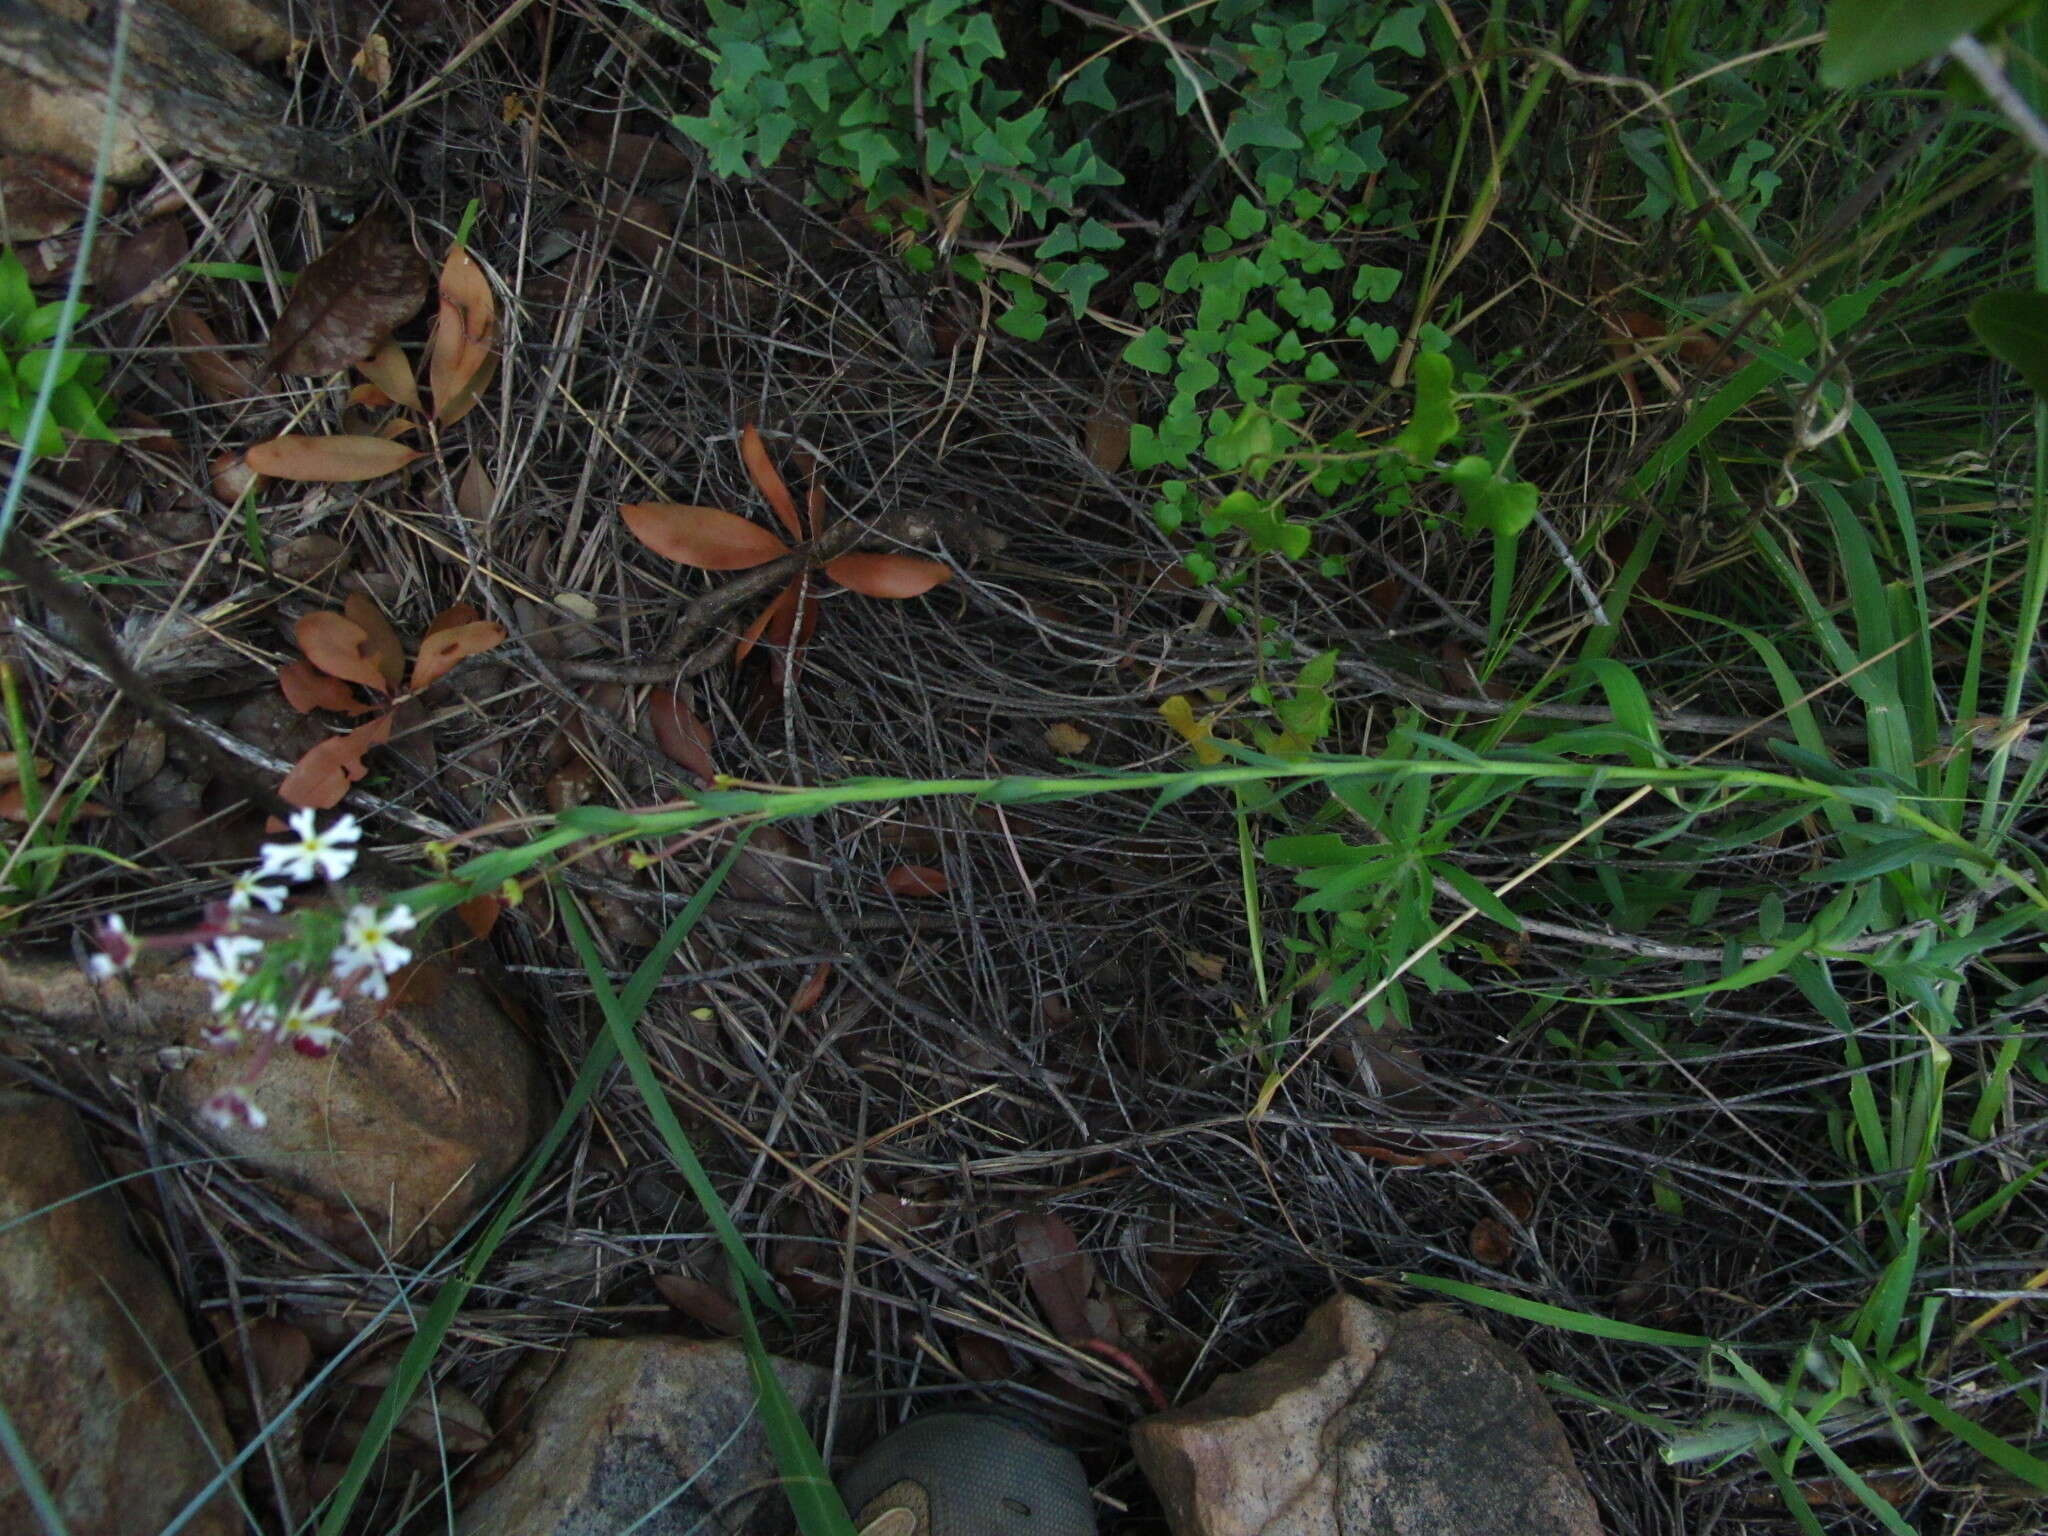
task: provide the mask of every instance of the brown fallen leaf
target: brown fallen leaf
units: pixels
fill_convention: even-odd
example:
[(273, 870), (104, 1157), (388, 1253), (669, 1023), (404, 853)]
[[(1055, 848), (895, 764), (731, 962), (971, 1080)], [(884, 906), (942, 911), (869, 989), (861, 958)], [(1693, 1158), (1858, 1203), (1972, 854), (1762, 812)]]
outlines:
[(1055, 1213), (1041, 1210), (1020, 1212), (1012, 1221), (1018, 1268), (1026, 1281), (1048, 1325), (1062, 1340), (1073, 1344), (1099, 1335), (1086, 1302), (1094, 1280), (1093, 1263), (1080, 1251), (1071, 1227)]
[(1497, 1218), (1489, 1216), (1480, 1219), (1472, 1227), (1468, 1241), (1473, 1256), (1482, 1263), (1494, 1268), (1500, 1268), (1512, 1259), (1516, 1250), (1516, 1240), (1511, 1230)]
[(481, 521), (490, 513), (496, 498), (496, 489), (479, 456), (472, 455), (457, 486), (454, 499), (457, 511), (474, 521)]
[(217, 404), (229, 404), (245, 399), (259, 392), (251, 369), (241, 360), (228, 354), (209, 322), (195, 311), (182, 305), (168, 311), (165, 320), (182, 362), (202, 394)]
[(905, 864), (894, 867), (885, 877), (884, 884), (889, 893), (902, 897), (935, 897), (945, 894), (951, 886), (946, 875), (938, 869), (927, 866)]
[(384, 438), (354, 435), (320, 437), (286, 434), (251, 447), (245, 456), (250, 467), (258, 473), (280, 479), (328, 483), (351, 483), (383, 478), (421, 457), (421, 451)]
[(423, 410), (412, 366), (395, 340), (389, 337), (368, 357), (357, 362), (356, 366), (388, 403), (394, 403), (416, 412)]
[(504, 909), (504, 902), (497, 896), (488, 894), (474, 897), (458, 905), (455, 910), (458, 918), (473, 938), (480, 940), (486, 938), (495, 926)]
[(411, 687), (416, 692), (431, 686), (462, 660), (495, 648), (507, 638), (507, 630), (495, 621), (477, 620), (436, 631), (423, 640), (415, 661)]
[(375, 706), (361, 703), (340, 678), (317, 669), (304, 659), (294, 659), (279, 669), (279, 688), (293, 708), (301, 713), (310, 713), (317, 708), (353, 714), (369, 713)]
[(327, 375), (366, 359), (391, 332), (415, 316), (424, 305), (431, 269), (390, 214), (373, 210), (304, 270), (284, 311), (272, 328), (269, 350), (272, 370), (282, 374)]
[(103, 263), (96, 258), (98, 302), (106, 306), (160, 303), (172, 296), (180, 279), (180, 269), (190, 253), (189, 237), (182, 219), (174, 216), (156, 220), (111, 248)]
[(718, 773), (710, 753), (712, 734), (679, 693), (666, 689), (655, 689), (650, 692), (647, 703), (649, 723), (656, 742), (665, 755), (695, 776), (701, 786), (708, 786)]
[(743, 1330), (743, 1320), (737, 1305), (725, 1294), (704, 1281), (684, 1273), (665, 1273), (654, 1276), (654, 1283), (664, 1300), (677, 1311), (717, 1333), (729, 1337), (737, 1337)]
[(817, 964), (790, 1002), (789, 1007), (792, 1014), (806, 1013), (817, 1006), (824, 996), (833, 970), (832, 961), (822, 961)]
[(366, 593), (358, 591), (347, 594), (344, 604), (344, 617), (362, 630), (366, 641), (366, 653), (383, 679), (379, 692), (394, 693), (404, 675), (404, 644), (375, 601)]
[(437, 419), (445, 425), (459, 420), (474, 404), (492, 368), (498, 324), (495, 297), (484, 271), (464, 247), (452, 246), (439, 274), (439, 305), (429, 347), (429, 379)]
[(303, 615), (295, 625), (294, 638), (308, 662), (332, 677), (355, 683), (382, 694), (390, 691), (390, 686), (372, 653), (372, 639), (360, 623), (346, 615), (317, 610)]
[(278, 788), (279, 797), (300, 808), (327, 809), (339, 803), (353, 783), (365, 775), (364, 757), (370, 749), (389, 740), (394, 716), (386, 713), (342, 735), (321, 742), (304, 754)]

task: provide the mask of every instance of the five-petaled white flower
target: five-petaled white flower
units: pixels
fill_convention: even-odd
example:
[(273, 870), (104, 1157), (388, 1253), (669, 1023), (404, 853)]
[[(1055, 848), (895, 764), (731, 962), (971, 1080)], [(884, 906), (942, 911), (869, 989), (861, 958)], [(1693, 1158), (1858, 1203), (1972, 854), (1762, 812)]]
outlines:
[(196, 947), (191, 961), (193, 974), (213, 987), (212, 1006), (216, 1012), (228, 1012), (236, 1006), (238, 993), (253, 973), (253, 967), (247, 963), (263, 950), (263, 942), (252, 937), (230, 934)]
[(203, 1104), (201, 1112), (205, 1119), (222, 1130), (232, 1129), (239, 1125), (260, 1130), (267, 1124), (267, 1114), (239, 1089), (229, 1088), (214, 1094)]
[(298, 1000), (285, 1013), (278, 1032), (301, 1054), (314, 1057), (326, 1056), (342, 1039), (339, 1030), (318, 1021), (340, 1012), (343, 1002), (329, 989), (321, 986), (311, 996)]
[(409, 962), (413, 953), (390, 936), (413, 928), (417, 922), (409, 907), (399, 904), (381, 913), (373, 906), (357, 903), (345, 916), (342, 942), (333, 955), (336, 974), (344, 978), (366, 972), (360, 985), (363, 991), (374, 998), (388, 995), (382, 978)]
[(260, 904), (273, 914), (280, 911), (289, 893), (284, 885), (262, 883), (265, 870), (256, 869), (243, 872), (232, 882), (227, 902), (229, 910), (235, 912), (248, 911), (254, 904)]
[(310, 880), (318, 876), (332, 882), (343, 879), (354, 865), (361, 828), (352, 815), (343, 815), (323, 832), (316, 828), (316, 812), (309, 808), (294, 812), (287, 821), (295, 840), (263, 845), (259, 876), (279, 876), (292, 881)]

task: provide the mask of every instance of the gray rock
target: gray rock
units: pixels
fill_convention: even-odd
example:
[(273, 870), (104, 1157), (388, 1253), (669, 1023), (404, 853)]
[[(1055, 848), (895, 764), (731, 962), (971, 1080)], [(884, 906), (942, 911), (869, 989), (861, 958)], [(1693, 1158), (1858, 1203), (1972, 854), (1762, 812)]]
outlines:
[(1342, 1295), (1317, 1309), (1296, 1339), (1247, 1371), (1223, 1378), (1194, 1404), (1141, 1422), (1133, 1433), (1138, 1460), (1160, 1494), (1175, 1536), (1600, 1536), (1598, 1517), (1560, 1425), (1526, 1366), (1466, 1318), (1440, 1308), (1395, 1315)]
[[(530, 1442), (503, 1478), (475, 1499), (458, 1519), (457, 1536), (610, 1536), (630, 1526), (641, 1536), (679, 1536), (692, 1531), (723, 1536), (764, 1536), (793, 1526), (764, 1427), (758, 1417), (750, 1368), (741, 1346), (726, 1340), (704, 1342), (665, 1337), (578, 1340), (528, 1408), (523, 1428)], [(814, 1431), (829, 1389), (828, 1371), (777, 1359), (776, 1376)], [(661, 1512), (635, 1525), (659, 1504)]]
[[(43, 1212), (0, 1233), (0, 1396), (73, 1536), (124, 1536), (161, 1528), (197, 1494), (225, 1461), (229, 1443), (217, 1397), (197, 1357), (185, 1320), (162, 1275), (130, 1238), (117, 1196), (110, 1192), (83, 1194), (103, 1182), (77, 1117), (63, 1103), (26, 1092), (0, 1092), (0, 1224)], [(230, 1484), (183, 1529), (199, 1536), (227, 1536), (242, 1529)], [(0, 1477), (0, 1530), (28, 1532), (42, 1529), (12, 1471)]]

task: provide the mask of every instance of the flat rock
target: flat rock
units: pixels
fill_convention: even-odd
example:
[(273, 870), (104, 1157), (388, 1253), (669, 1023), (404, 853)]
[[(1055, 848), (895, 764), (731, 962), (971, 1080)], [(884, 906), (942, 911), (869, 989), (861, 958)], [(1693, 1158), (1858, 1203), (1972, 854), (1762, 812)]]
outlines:
[[(161, 1272), (130, 1238), (118, 1197), (110, 1191), (82, 1194), (103, 1182), (76, 1114), (56, 1100), (23, 1091), (0, 1092), (0, 1222), (43, 1212), (0, 1233), (0, 1396), (73, 1536), (121, 1536), (162, 1528), (204, 1487), (227, 1458), (228, 1440), (218, 1399), (198, 1360), (186, 1322)], [(230, 1487), (216, 1496), (182, 1529), (200, 1536), (229, 1536), (243, 1528)], [(12, 1472), (0, 1477), (0, 1530), (28, 1532), (42, 1528)]]
[(475, 975), (451, 969), (432, 998), (395, 1000), (388, 1008), (356, 1001), (340, 1016), (347, 1043), (323, 1060), (279, 1051), (251, 1091), (269, 1118), (265, 1128), (221, 1130), (199, 1118), (199, 1107), (244, 1072), (243, 1057), (215, 1055), (201, 1047), (199, 1031), (210, 1016), (207, 989), (181, 962), (151, 959), (133, 977), (96, 989), (71, 965), (60, 962), (0, 963), (0, 1014), (65, 1039), (73, 1050), (88, 1039), (131, 1067), (150, 1061), (169, 1066), (165, 1098), (197, 1134), (311, 1200), (326, 1236), (364, 1252), (413, 1250), (440, 1242), (452, 1234), (518, 1165), (551, 1118), (553, 1104), (532, 1046)]
[[(760, 1418), (747, 1357), (737, 1342), (642, 1337), (578, 1340), (527, 1409), (523, 1426), (529, 1444), (502, 1479), (479, 1495), (459, 1516), (456, 1536), (610, 1536), (631, 1526), (638, 1536), (711, 1536), (760, 1536), (789, 1529), (794, 1523), (786, 1500), (776, 1488), (777, 1468)], [(814, 1429), (829, 1389), (829, 1372), (778, 1358), (775, 1370), (790, 1398)]]
[(1161, 1497), (1177, 1536), (1600, 1536), (1598, 1516), (1561, 1426), (1527, 1366), (1467, 1318), (1438, 1307), (1395, 1315), (1342, 1295), (1318, 1308), (1297, 1339), (1245, 1372), (1223, 1378), (1196, 1403), (1139, 1423), (1133, 1434), (1138, 1460)]

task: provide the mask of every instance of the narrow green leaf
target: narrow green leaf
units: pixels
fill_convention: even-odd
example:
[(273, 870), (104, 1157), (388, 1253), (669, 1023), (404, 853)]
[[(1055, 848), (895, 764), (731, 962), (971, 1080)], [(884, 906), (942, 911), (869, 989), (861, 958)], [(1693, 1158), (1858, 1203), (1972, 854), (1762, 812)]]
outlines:
[(1714, 1342), (1703, 1337), (1660, 1330), (1540, 1302), (1480, 1286), (1411, 1272), (1402, 1275), (1402, 1283), (1533, 1322), (1601, 1338), (1687, 1349), (1712, 1348)]
[(1820, 76), (1825, 85), (1838, 90), (1851, 89), (1943, 54), (1954, 41), (1976, 31), (2012, 7), (2012, 0), (1832, 0), (1827, 13), (1828, 34), (1822, 49)]

